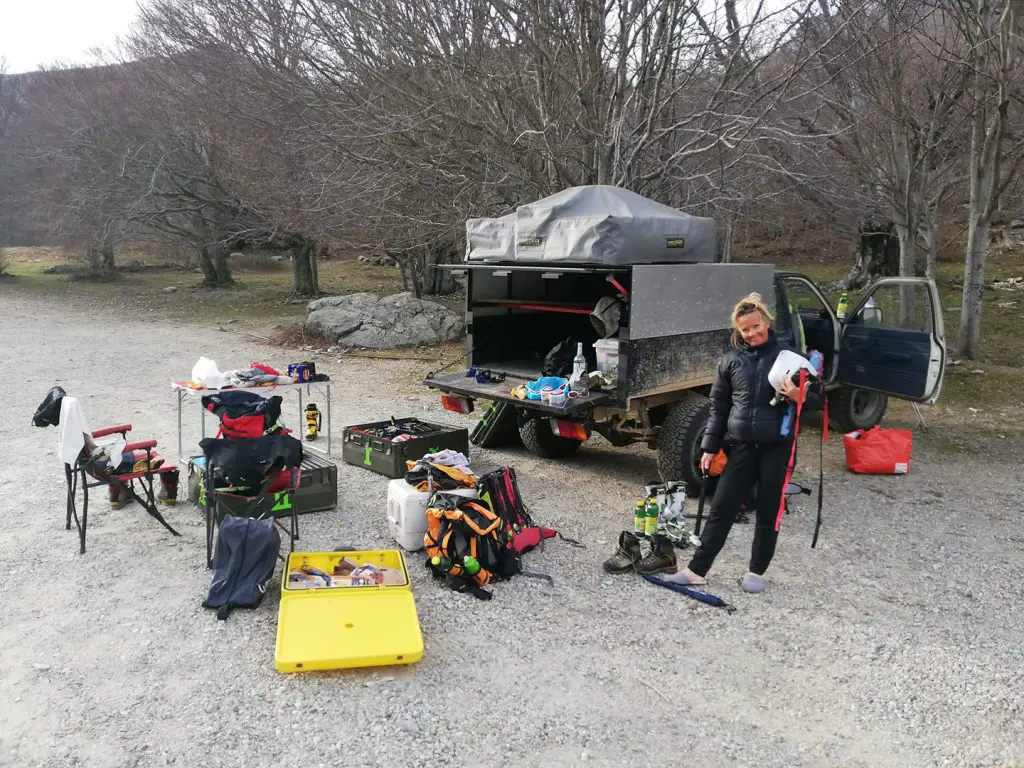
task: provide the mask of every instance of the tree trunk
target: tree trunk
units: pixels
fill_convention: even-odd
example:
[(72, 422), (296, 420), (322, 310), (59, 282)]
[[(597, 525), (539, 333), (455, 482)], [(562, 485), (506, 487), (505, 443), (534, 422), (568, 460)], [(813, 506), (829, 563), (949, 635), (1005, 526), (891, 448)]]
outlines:
[(425, 295), (449, 295), (457, 291), (457, 284), (450, 270), (437, 268), (439, 264), (455, 263), (458, 254), (454, 245), (449, 243), (415, 247), (397, 257), (406, 288), (419, 298)]
[[(915, 277), (916, 257), (916, 231), (917, 227), (915, 222), (911, 227), (897, 224), (895, 226), (900, 251), (899, 262), (899, 274), (903, 277)], [(901, 304), (902, 328), (912, 328), (915, 315), (915, 293), (912, 286), (902, 286), (901, 291)]]
[(957, 346), (957, 353), (969, 359), (978, 359), (981, 355), (981, 332), (982, 302), (984, 287), (984, 270), (988, 251), (989, 225), (987, 216), (974, 215), (973, 209), (968, 231), (968, 239)]
[(930, 211), (926, 214), (926, 218), (921, 224), (919, 228), (919, 233), (924, 242), (926, 249), (926, 261), (925, 276), (933, 280), (938, 280), (937, 264), (938, 260), (937, 247), (937, 223), (935, 213)]
[(229, 259), (230, 253), (225, 245), (219, 244), (214, 247), (213, 261), (216, 271), (219, 286), (229, 286), (235, 284), (231, 273)]
[(845, 278), (840, 281), (839, 287), (848, 290), (856, 290), (864, 287), (875, 278), (885, 276), (894, 276), (899, 273), (900, 261), (900, 245), (897, 237), (893, 235), (893, 224), (889, 222), (882, 224), (875, 222), (867, 222), (859, 228), (859, 242), (854, 266)]
[(735, 231), (735, 217), (731, 215), (726, 217), (725, 228), (720, 257), (720, 263), (731, 263), (733, 254), (733, 246)]
[(210, 251), (210, 246), (205, 245), (200, 248), (198, 255), (198, 263), (203, 272), (204, 276), (203, 283), (208, 286), (216, 287), (218, 279), (216, 269), (213, 262)]
[(229, 254), (224, 245), (217, 243), (202, 245), (199, 254), (199, 262), (204, 274), (203, 284), (209, 287), (217, 288), (226, 287), (234, 284), (228, 259)]
[(293, 291), (297, 296), (310, 297), (315, 296), (319, 293), (316, 268), (317, 245), (315, 241), (301, 237), (298, 245), (292, 249), (293, 279)]
[(115, 272), (115, 264), (113, 246), (89, 246), (87, 249), (87, 259), (89, 270), (96, 275), (105, 278), (109, 278), (113, 276)]

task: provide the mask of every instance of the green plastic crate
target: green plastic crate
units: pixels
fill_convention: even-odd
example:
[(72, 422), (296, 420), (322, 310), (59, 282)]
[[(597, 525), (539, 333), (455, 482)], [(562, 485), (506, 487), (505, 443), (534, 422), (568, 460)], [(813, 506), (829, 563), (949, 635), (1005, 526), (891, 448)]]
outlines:
[(364, 430), (371, 430), (391, 424), (388, 420), (344, 427), (342, 458), (346, 463), (364, 468), (393, 479), (404, 477), (407, 471), (407, 461), (417, 461), (425, 455), (448, 449), (458, 451), (469, 457), (468, 430), (424, 421), (411, 417), (394, 420), (399, 424), (414, 422), (426, 425), (432, 429), (430, 433), (403, 441), (394, 441), (367, 434)]

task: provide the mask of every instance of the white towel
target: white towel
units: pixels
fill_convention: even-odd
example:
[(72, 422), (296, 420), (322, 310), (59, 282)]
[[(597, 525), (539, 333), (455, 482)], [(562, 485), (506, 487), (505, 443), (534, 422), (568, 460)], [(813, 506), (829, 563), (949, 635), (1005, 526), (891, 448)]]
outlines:
[[(74, 466), (84, 447), (89, 446), (91, 450), (96, 444), (93, 439), (81, 403), (75, 397), (63, 396), (61, 404), (60, 420), (57, 426), (58, 434), (58, 455), (63, 462)], [(122, 461), (122, 453), (126, 442), (120, 435), (101, 445), (103, 452), (107, 455), (111, 467), (117, 467)]]
[(61, 410), (58, 427), (58, 455), (63, 463), (74, 465), (86, 443), (87, 436), (91, 435), (82, 407), (77, 398), (64, 396), (61, 403)]

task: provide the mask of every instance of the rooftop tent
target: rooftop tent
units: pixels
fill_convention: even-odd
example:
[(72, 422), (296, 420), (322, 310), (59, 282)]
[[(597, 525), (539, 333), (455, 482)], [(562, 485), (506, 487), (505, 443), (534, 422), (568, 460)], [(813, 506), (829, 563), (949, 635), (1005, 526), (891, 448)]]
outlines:
[(716, 252), (716, 232), (714, 220), (686, 214), (620, 187), (596, 185), (573, 187), (535, 202), (519, 206), (514, 213), (495, 219), (471, 219), (467, 221), (467, 261), (511, 261), (523, 263), (548, 263), (559, 262), (613, 265), (684, 262), (714, 262)]

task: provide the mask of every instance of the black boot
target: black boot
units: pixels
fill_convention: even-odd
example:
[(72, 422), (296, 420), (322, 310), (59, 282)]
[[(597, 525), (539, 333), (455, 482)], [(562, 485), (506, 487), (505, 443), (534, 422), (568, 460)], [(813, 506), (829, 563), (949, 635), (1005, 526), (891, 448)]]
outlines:
[(622, 573), (632, 570), (634, 566), (641, 558), (640, 539), (631, 531), (622, 531), (619, 537), (618, 547), (615, 553), (603, 563), (603, 569), (608, 573)]
[(636, 572), (642, 574), (669, 573), (676, 572), (677, 568), (676, 556), (672, 542), (665, 535), (656, 534), (651, 539), (651, 549), (647, 556), (635, 565)]

